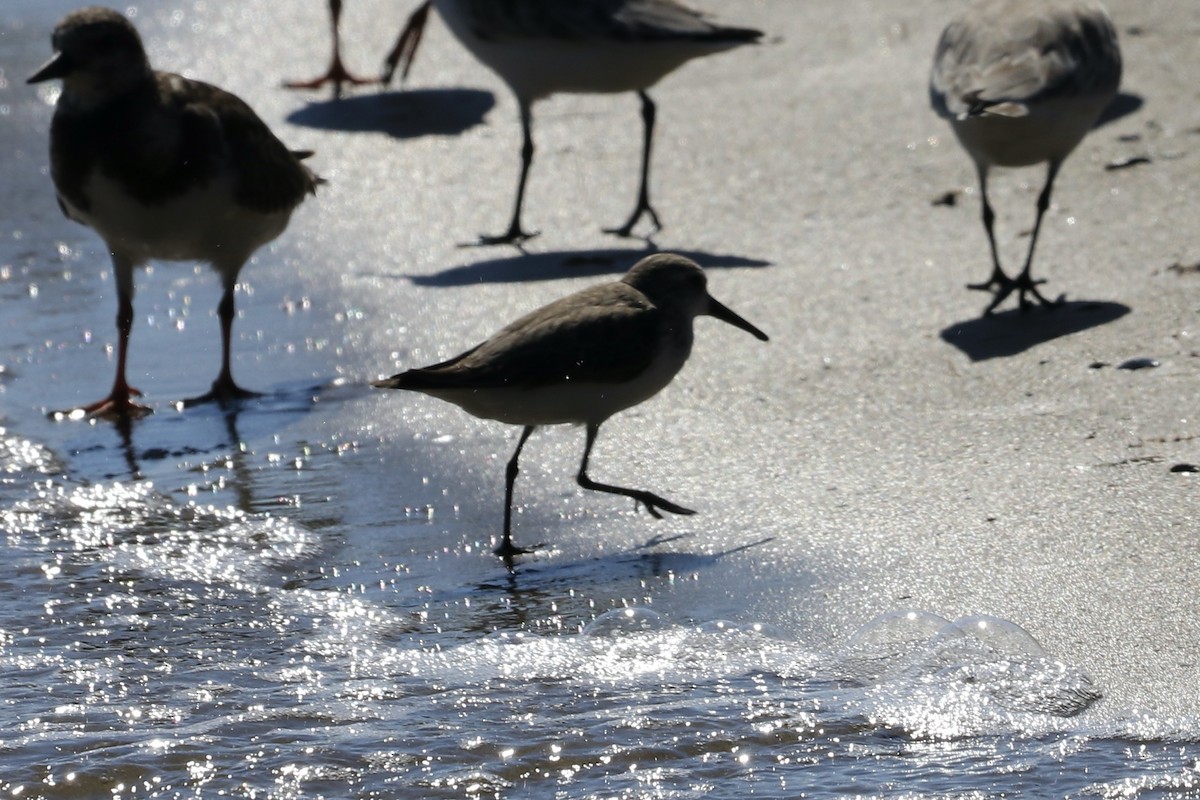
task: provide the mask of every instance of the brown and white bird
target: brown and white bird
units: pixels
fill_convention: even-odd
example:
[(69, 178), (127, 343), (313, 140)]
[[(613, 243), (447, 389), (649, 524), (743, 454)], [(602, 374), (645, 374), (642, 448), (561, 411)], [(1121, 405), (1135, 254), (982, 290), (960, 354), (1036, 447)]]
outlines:
[(641, 260), (620, 281), (594, 286), (558, 300), (517, 320), (481, 344), (445, 362), (404, 372), (372, 383), (375, 387), (418, 391), (455, 404), (474, 416), (524, 426), (515, 451), (507, 465), (503, 537), (495, 552), (511, 566), (513, 556), (529, 552), (513, 545), (511, 533), (512, 498), (521, 450), (536, 426), (573, 423), (586, 426), (586, 443), (577, 479), (582, 488), (632, 497), (657, 518), (664, 512), (687, 515), (694, 512), (650, 492), (596, 482), (587, 475), (589, 457), (601, 424), (613, 414), (646, 401), (668, 385), (689, 357), (693, 341), (693, 319), (709, 314), (767, 342), (767, 335), (709, 295), (703, 270), (686, 257), (660, 253)]
[(424, 10), (432, 5), (464, 46), (508, 85), (517, 99), (523, 131), (522, 162), (513, 214), (507, 230), (501, 235), (479, 237), (479, 244), (520, 243), (536, 235), (523, 229), (521, 218), (527, 180), (535, 149), (532, 134), (532, 104), (555, 93), (637, 93), (642, 104), (643, 146), (637, 205), (625, 223), (606, 232), (629, 238), (643, 216), (648, 216), (655, 232), (662, 226), (649, 198), (649, 173), (656, 108), (647, 90), (687, 61), (758, 41), (763, 33), (755, 29), (722, 26), (675, 0), (430, 0), (413, 15), (387, 65), (384, 82), (401, 61), (405, 72), (410, 68), (425, 20)]
[[(946, 26), (936, 47), (930, 83), (930, 97), (934, 110), (949, 121), (957, 137), (976, 165), (981, 193), (983, 222), (991, 251), (993, 270), (989, 280), (969, 287), (994, 293), (985, 313), (990, 313), (1015, 291), (1022, 309), (1029, 304), (1029, 295), (1042, 304), (1051, 304), (1036, 288), (1042, 281), (1032, 279), (1031, 267), (1043, 216), (1049, 207), (1053, 183), (1064, 161), (1094, 125), (1119, 88), (1122, 66), (1116, 31), (1106, 9), (1091, 0), (984, 0), (973, 5)], [(992, 167), (1019, 167), (1047, 163), (1046, 181), (1037, 201), (1037, 213), (1023, 269), (1014, 279), (1001, 268), (993, 231), (995, 215), (987, 196), (987, 180)]]
[(133, 321), (134, 270), (152, 259), (208, 262), (221, 276), (224, 292), (218, 308), (222, 339), (222, 365), (209, 393), (185, 402), (228, 401), (253, 394), (236, 385), (230, 370), (230, 339), (235, 312), (234, 293), (240, 271), (252, 253), (284, 232), (293, 211), (321, 182), (300, 160), (310, 154), (289, 151), (245, 102), (218, 87), (151, 68), (137, 30), (122, 14), (107, 8), (91, 7), (69, 13), (56, 27), (52, 40), (55, 56), (28, 80), (30, 84), (59, 78), (63, 83), (50, 131), (51, 173), (64, 215), (96, 230), (111, 252), (118, 297), (118, 345), (116, 375), (110, 396), (77, 410), (90, 415), (125, 416), (149, 412), (131, 398), (141, 394), (126, 382), (126, 356)]

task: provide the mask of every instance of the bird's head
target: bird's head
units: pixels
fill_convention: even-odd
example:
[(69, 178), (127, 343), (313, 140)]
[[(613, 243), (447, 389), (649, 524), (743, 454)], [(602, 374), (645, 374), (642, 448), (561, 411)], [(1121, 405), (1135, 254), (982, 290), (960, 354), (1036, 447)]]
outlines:
[(669, 253), (659, 253), (642, 259), (621, 279), (639, 291), (660, 308), (678, 313), (690, 319), (702, 315), (712, 316), (751, 334), (762, 341), (769, 340), (766, 334), (711, 296), (707, 290), (707, 278), (702, 269), (693, 261), (683, 256)]
[(136, 29), (128, 19), (114, 10), (102, 7), (88, 7), (70, 13), (59, 22), (51, 38), (55, 55), (28, 79), (28, 83), (37, 83), (60, 78), (64, 85), (64, 93), (82, 102), (94, 102), (123, 93), (148, 77), (150, 68), (141, 39)]

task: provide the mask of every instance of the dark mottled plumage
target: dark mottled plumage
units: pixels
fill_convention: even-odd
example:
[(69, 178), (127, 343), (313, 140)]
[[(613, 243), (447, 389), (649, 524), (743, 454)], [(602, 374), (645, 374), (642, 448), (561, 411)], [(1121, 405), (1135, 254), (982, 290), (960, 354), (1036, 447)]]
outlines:
[(315, 190), (318, 180), (241, 99), (213, 85), (164, 72), (154, 72), (151, 79), (93, 109), (55, 115), (51, 129), (51, 172), (58, 190), (75, 206), (87, 211), (92, 205), (83, 188), (94, 168), (121, 184), (135, 200), (147, 204), (160, 204), (229, 173), (234, 179), (233, 200), (247, 209), (266, 213), (292, 209)]
[(237, 275), (255, 250), (282, 233), (295, 207), (322, 182), (301, 161), (309, 153), (289, 151), (243, 101), (218, 87), (151, 69), (138, 32), (124, 16), (108, 8), (90, 7), (67, 14), (52, 34), (55, 56), (28, 80), (32, 83), (60, 78), (63, 88), (51, 126), (51, 172), (64, 214), (98, 231), (112, 254), (119, 300), (118, 318), (119, 344), (117, 374), (110, 396), (81, 410), (90, 413), (121, 416), (146, 411), (130, 399), (139, 393), (125, 382), (125, 355), (133, 319), (134, 269), (150, 259), (204, 261), (220, 272), (225, 292), (218, 310), (222, 326), (222, 369), (210, 392), (197, 400), (225, 400), (249, 394), (235, 384), (229, 369), (229, 349)]

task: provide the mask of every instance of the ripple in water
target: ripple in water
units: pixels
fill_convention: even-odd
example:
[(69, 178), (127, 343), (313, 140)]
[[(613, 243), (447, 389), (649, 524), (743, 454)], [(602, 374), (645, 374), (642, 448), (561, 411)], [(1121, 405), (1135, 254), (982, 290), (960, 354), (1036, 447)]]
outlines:
[[(63, 476), (51, 454), (18, 440), (3, 444), (6, 563), (0, 631), (0, 706), (0, 795), (15, 797), (675, 797), (981, 797), (1038, 793), (1053, 784), (1059, 796), (1183, 797), (1196, 788), (1195, 758), (1185, 746), (1159, 743), (1155, 720), (1134, 719), (1116, 736), (1091, 734), (1080, 723), (1102, 694), (1082, 669), (1057, 661), (1017, 624), (996, 617), (968, 616), (953, 621), (922, 610), (899, 610), (872, 620), (832, 651), (816, 649), (761, 620), (677, 620), (644, 605), (591, 613), (588, 598), (569, 585), (523, 597), (525, 626), (511, 626), (502, 615), (467, 632), (447, 613), (471, 598), (454, 592), (422, 602), (419, 587), (365, 568), (348, 582), (310, 578), (325, 560), (319, 535), (288, 518), (178, 502), (144, 482), (80, 485)], [(539, 634), (537, 615), (553, 605), (563, 622)]]

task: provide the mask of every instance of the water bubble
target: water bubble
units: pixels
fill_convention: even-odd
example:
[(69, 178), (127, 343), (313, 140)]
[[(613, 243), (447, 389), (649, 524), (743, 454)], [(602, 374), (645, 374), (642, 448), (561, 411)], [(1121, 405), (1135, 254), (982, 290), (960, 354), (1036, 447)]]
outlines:
[(618, 635), (638, 632), (659, 631), (667, 629), (669, 625), (663, 616), (647, 608), (641, 607), (629, 607), (609, 611), (599, 616), (584, 628), (580, 635), (597, 637)]
[(892, 611), (878, 616), (862, 626), (851, 636), (846, 645), (847, 649), (858, 654), (884, 655), (897, 655), (910, 651), (916, 645), (923, 644), (951, 623), (940, 615), (917, 609)]
[(1026, 631), (1017, 624), (998, 617), (980, 614), (963, 617), (947, 625), (938, 634), (933, 646), (951, 643), (957, 640), (970, 640), (973, 645), (981, 645), (986, 649), (998, 655), (1004, 654), (1022, 656), (1042, 657), (1046, 654), (1040, 644)]

